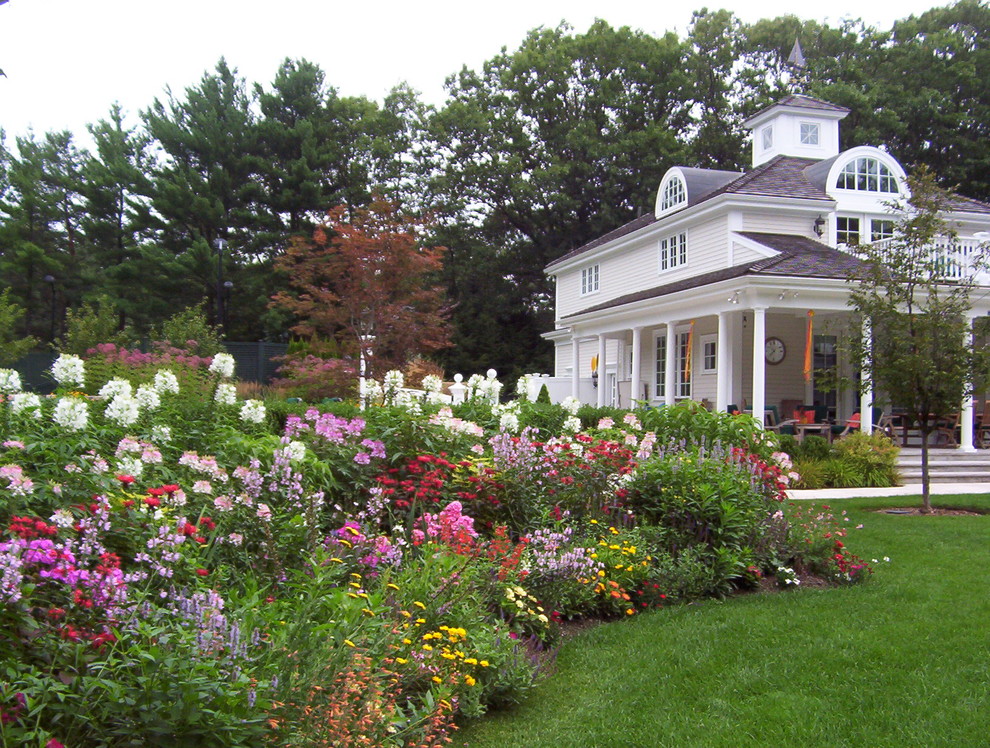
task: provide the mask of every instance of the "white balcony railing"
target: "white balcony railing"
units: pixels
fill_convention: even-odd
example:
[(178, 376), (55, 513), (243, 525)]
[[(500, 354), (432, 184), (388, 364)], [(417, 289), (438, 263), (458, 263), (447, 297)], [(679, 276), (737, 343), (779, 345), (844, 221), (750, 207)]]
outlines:
[[(986, 245), (975, 239), (959, 239), (939, 238), (934, 243), (937, 256), (936, 266), (941, 270), (940, 276), (946, 280), (972, 279), (977, 285), (990, 285), (990, 272), (985, 255)], [(882, 255), (894, 240), (886, 239), (872, 243)], [(840, 249), (848, 249), (844, 245), (840, 245)]]

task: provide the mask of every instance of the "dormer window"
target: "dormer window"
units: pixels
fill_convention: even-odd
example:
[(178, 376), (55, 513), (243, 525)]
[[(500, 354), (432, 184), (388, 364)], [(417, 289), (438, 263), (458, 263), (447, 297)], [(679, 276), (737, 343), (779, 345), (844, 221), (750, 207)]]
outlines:
[(598, 292), (600, 279), (600, 267), (598, 264), (582, 269), (581, 282), (581, 294), (582, 296)]
[(762, 146), (763, 150), (770, 150), (773, 146), (773, 128), (771, 124), (762, 130)]
[(661, 213), (686, 202), (686, 191), (683, 180), (677, 176), (672, 176), (664, 186), (661, 198)]
[(800, 143), (803, 145), (818, 146), (820, 142), (820, 125), (816, 123), (801, 122), (800, 125)]
[(843, 168), (836, 181), (836, 187), (842, 189), (895, 194), (899, 192), (895, 177), (888, 167), (875, 158), (861, 157), (851, 161)]

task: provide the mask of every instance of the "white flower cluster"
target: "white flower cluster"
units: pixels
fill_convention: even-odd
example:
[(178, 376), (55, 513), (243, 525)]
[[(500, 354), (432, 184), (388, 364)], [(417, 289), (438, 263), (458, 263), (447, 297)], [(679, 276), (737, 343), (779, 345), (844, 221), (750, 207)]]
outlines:
[(493, 405), (497, 404), (499, 399), (499, 395), (503, 386), (497, 379), (497, 372), (493, 369), (489, 369), (485, 378), (479, 374), (475, 374), (470, 377), (467, 382), (467, 398), (472, 399), (477, 398), (489, 400)]
[(516, 393), (519, 400), (524, 401), (529, 401), (530, 397), (530, 388), (531, 378), (529, 374), (524, 374), (517, 380), (516, 387)]
[(283, 449), (283, 454), (288, 458), (290, 462), (300, 462), (305, 458), (306, 452), (306, 446), (303, 442), (292, 440)]
[(61, 397), (56, 404), (53, 416), (54, 422), (67, 431), (80, 431), (85, 429), (88, 423), (88, 403), (84, 400), (71, 397)]
[(120, 378), (114, 378), (105, 383), (98, 393), (99, 396), (105, 399), (110, 400), (122, 395), (127, 397), (131, 397), (133, 393), (133, 389), (131, 383), (127, 380)]
[(564, 410), (572, 416), (576, 416), (577, 413), (581, 406), (581, 402), (576, 398), (568, 395), (560, 404), (563, 410)]
[(31, 410), (34, 417), (41, 418), (41, 407), (42, 403), (39, 395), (33, 393), (19, 392), (10, 396), (9, 400), (12, 413), (20, 413), (26, 410)]
[(562, 427), (563, 431), (571, 433), (576, 433), (581, 431), (582, 425), (580, 419), (575, 416), (569, 416), (565, 418)]
[(384, 388), (387, 394), (393, 394), (404, 387), (404, 377), (401, 371), (397, 370), (391, 370), (385, 374), (384, 381)]
[(519, 413), (519, 401), (515, 400), (503, 405), (496, 405), (493, 409), (493, 414), (497, 414), (500, 418), (499, 425), (500, 430), (509, 433), (518, 433), (520, 428)]
[(85, 381), (85, 368), (83, 360), (79, 356), (72, 354), (61, 354), (52, 365), (51, 370), (52, 375), (58, 384), (62, 386), (83, 386)]
[(0, 369), (0, 393), (16, 393), (21, 391), (22, 387), (20, 376), (16, 371), (9, 369)]
[(138, 401), (128, 392), (119, 394), (111, 400), (104, 412), (105, 417), (123, 427), (128, 427), (134, 424), (138, 419), (140, 415), (140, 407)]
[(159, 391), (152, 385), (145, 384), (138, 387), (135, 397), (141, 409), (148, 410), (155, 410), (160, 407), (161, 401)]
[(366, 404), (376, 404), (382, 402), (384, 395), (383, 387), (374, 379), (365, 378), (361, 380), (361, 388), (360, 395)]
[(218, 374), (224, 378), (232, 378), (235, 368), (235, 361), (232, 355), (228, 353), (216, 353), (209, 367), (209, 372)]
[(177, 377), (172, 371), (165, 369), (161, 369), (156, 372), (153, 382), (153, 387), (159, 394), (163, 394), (167, 392), (172, 393), (179, 393), (179, 383)]
[(156, 425), (152, 427), (151, 434), (153, 441), (163, 443), (167, 443), (171, 441), (172, 436), (170, 427), (163, 425)]
[(443, 386), (443, 382), (439, 376), (430, 374), (423, 377), (421, 385), (422, 389), (429, 393), (439, 393)]
[(214, 397), (215, 402), (222, 405), (233, 405), (236, 401), (236, 385), (229, 383), (219, 383), (217, 387)]
[(241, 407), (240, 416), (242, 421), (258, 424), (264, 422), (266, 415), (266, 409), (263, 401), (252, 399), (244, 402)]

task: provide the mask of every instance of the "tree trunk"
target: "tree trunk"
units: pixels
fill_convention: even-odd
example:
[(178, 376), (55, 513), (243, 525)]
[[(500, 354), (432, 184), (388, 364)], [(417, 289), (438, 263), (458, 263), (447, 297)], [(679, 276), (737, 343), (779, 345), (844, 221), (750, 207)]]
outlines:
[(930, 495), (929, 454), (929, 438), (931, 430), (926, 421), (921, 423), (921, 457), (922, 479), (922, 499), (923, 505), (921, 510), (923, 514), (930, 514), (932, 510)]

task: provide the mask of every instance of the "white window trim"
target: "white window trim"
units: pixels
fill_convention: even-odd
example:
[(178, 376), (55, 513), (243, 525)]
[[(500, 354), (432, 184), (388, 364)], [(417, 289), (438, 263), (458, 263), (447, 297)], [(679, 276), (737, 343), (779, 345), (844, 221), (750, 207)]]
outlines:
[[(664, 236), (657, 240), (657, 264), (658, 274), (662, 275), (676, 269), (681, 268), (688, 267), (689, 263), (688, 252), (688, 247), (689, 243), (688, 232), (684, 230)], [(667, 267), (663, 267), (663, 243), (667, 241), (668, 262)], [(680, 249), (682, 245), (684, 249), (683, 256), (683, 261), (680, 261), (681, 257)], [(671, 253), (671, 244), (675, 246), (676, 252)], [(670, 262), (675, 256), (678, 262)]]
[[(687, 350), (683, 359), (680, 355), (680, 346), (683, 338), (685, 343), (690, 339), (690, 326), (676, 328), (675, 333), (675, 339), (678, 346), (677, 354), (675, 357), (675, 400), (687, 400), (692, 398), (696, 367), (692, 366), (692, 370), (690, 374), (690, 378), (685, 382), (682, 377), (685, 368), (687, 357)], [(692, 350), (691, 352), (692, 364), (696, 361)], [(686, 384), (687, 394), (683, 394)]]
[(773, 148), (774, 138), (773, 125), (771, 124), (764, 127), (761, 131), (760, 139), (761, 147), (761, 151), (764, 152), (771, 150)]
[[(700, 370), (702, 374), (713, 374), (717, 372), (717, 364), (718, 358), (717, 349), (718, 343), (716, 334), (707, 334), (699, 337), (699, 346), (701, 365)], [(706, 364), (705, 348), (707, 344), (715, 344), (715, 354), (713, 360), (713, 364), (710, 369)]]
[(581, 269), (580, 294), (582, 297), (598, 293), (600, 289), (600, 264), (595, 264)]
[[(799, 144), (803, 146), (815, 147), (820, 146), (821, 140), (821, 127), (820, 123), (814, 122), (799, 122), (799, 129), (798, 136)], [(804, 128), (814, 128), (815, 138), (814, 142), (805, 142), (803, 136)]]
[[(853, 155), (845, 161), (837, 172), (834, 183), (834, 189), (845, 191), (858, 194), (895, 195), (900, 194), (901, 189), (896, 170), (882, 159), (872, 154)], [(860, 161), (874, 161), (877, 165), (877, 172), (875, 177), (877, 185), (877, 190), (865, 189), (860, 189), (856, 186), (850, 187), (840, 186), (839, 182), (850, 166), (854, 167), (853, 171), (854, 181), (858, 186), (859, 176), (858, 165)], [(893, 182), (894, 191), (880, 189), (881, 180), (889, 178)], [(881, 167), (888, 172), (886, 176), (881, 175)]]
[[(666, 355), (662, 360), (658, 360), (658, 350), (661, 339), (666, 339), (667, 335), (666, 330), (659, 330), (654, 333), (653, 340), (653, 359), (654, 365), (651, 386), (652, 398), (656, 402), (665, 400), (666, 389), (665, 364)], [(661, 373), (664, 373), (664, 388), (661, 392), (658, 387), (658, 380)]]
[[(652, 384), (653, 401), (665, 401), (667, 383), (664, 375), (664, 391), (658, 391), (657, 382), (661, 373), (666, 374), (666, 355), (663, 361), (658, 360), (658, 355), (659, 340), (668, 338), (666, 330), (661, 330), (654, 333), (653, 357), (654, 366)], [(675, 401), (692, 399), (696, 368), (692, 367), (691, 378), (685, 383), (682, 379), (682, 374), (684, 370), (684, 359), (680, 357), (679, 350), (675, 356), (674, 376)], [(690, 325), (675, 327), (675, 344), (679, 345), (682, 337), (690, 335)], [(689, 394), (682, 394), (682, 389), (686, 383)], [(691, 360), (696, 361), (693, 355)]]

